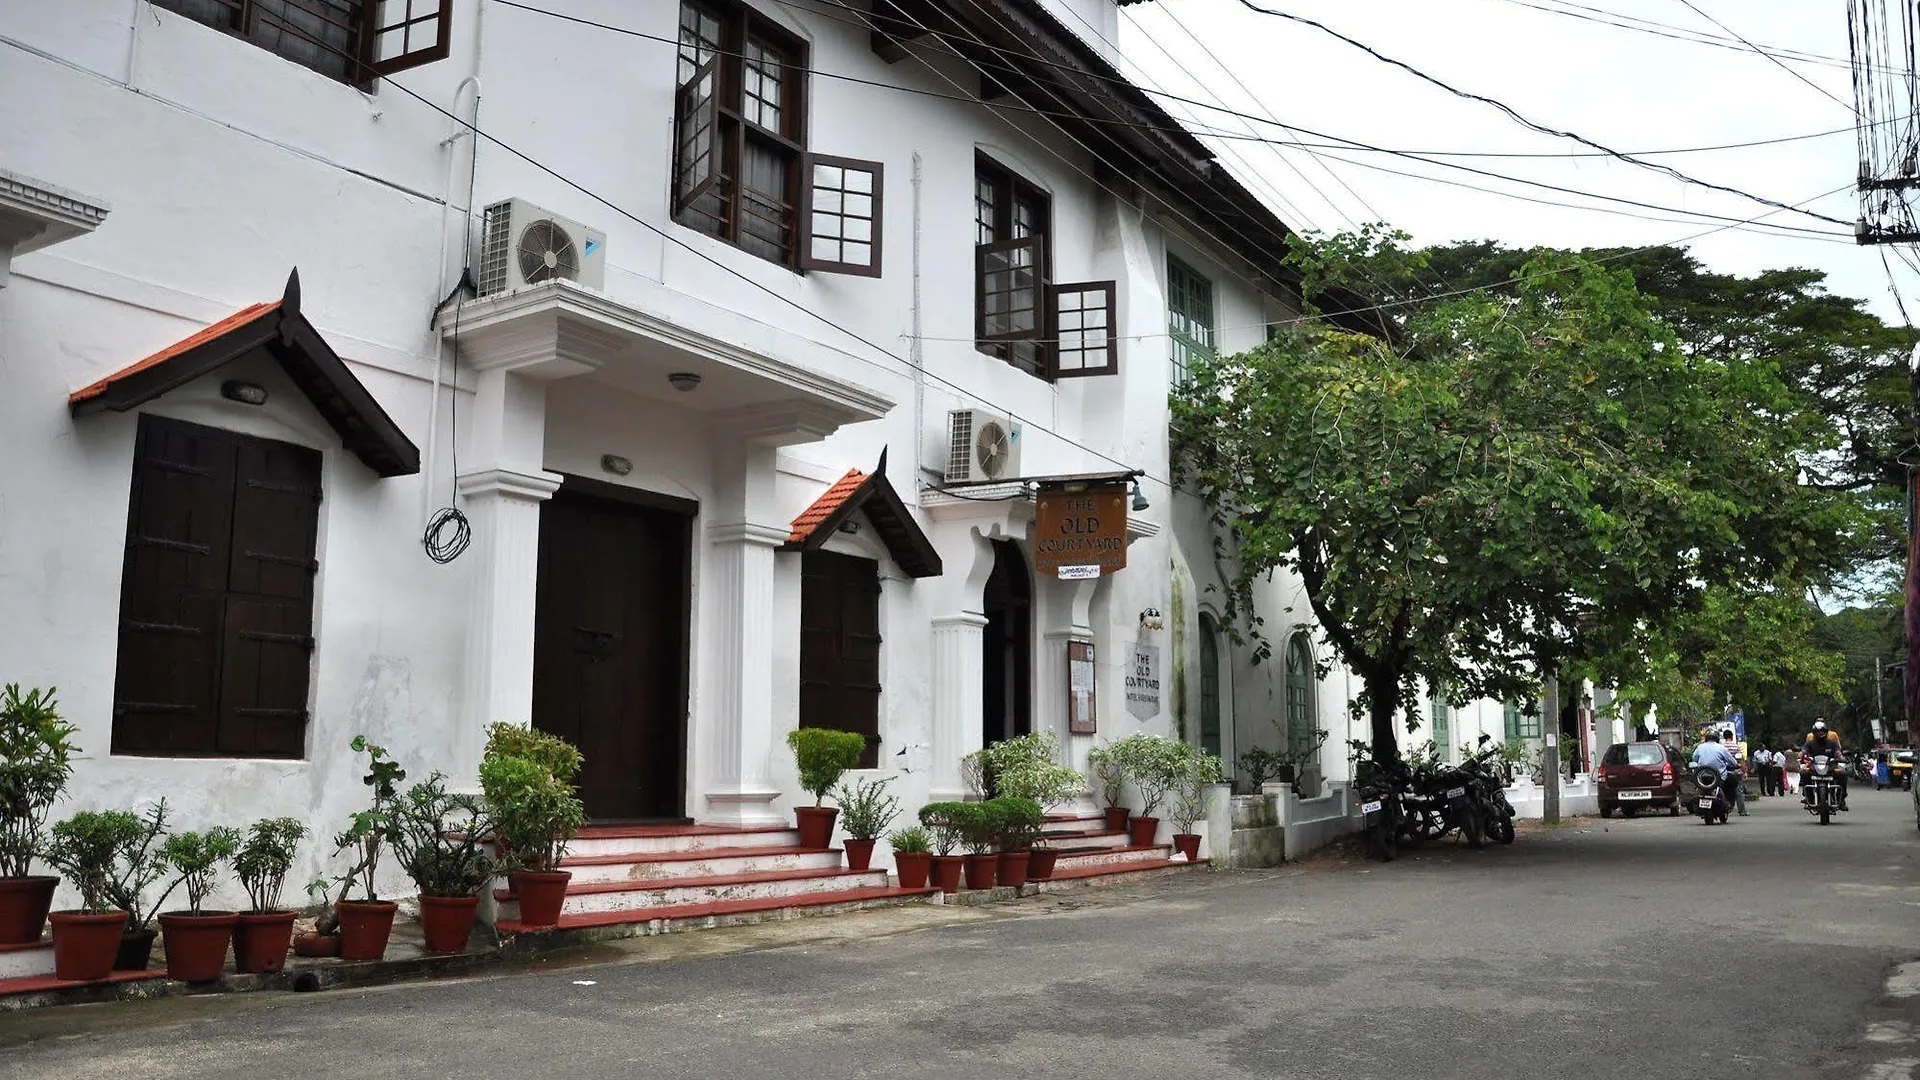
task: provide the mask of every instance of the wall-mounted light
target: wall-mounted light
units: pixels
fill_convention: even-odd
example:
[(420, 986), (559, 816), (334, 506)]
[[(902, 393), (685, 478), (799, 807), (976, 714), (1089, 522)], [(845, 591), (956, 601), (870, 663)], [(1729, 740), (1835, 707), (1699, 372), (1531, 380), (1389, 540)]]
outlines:
[(691, 392), (701, 384), (702, 378), (701, 374), (690, 372), (675, 372), (667, 376), (669, 384), (677, 391), (684, 393)]
[(601, 459), (601, 466), (603, 470), (613, 475), (626, 476), (632, 472), (633, 464), (630, 459), (615, 454), (604, 454)]
[(1135, 479), (1132, 484), (1132, 498), (1131, 509), (1136, 512), (1147, 510), (1151, 505), (1144, 494), (1138, 479)]
[(227, 380), (221, 385), (220, 392), (225, 399), (253, 406), (263, 406), (268, 399), (268, 393), (265, 387), (258, 384), (239, 380)]
[(838, 527), (839, 532), (852, 535), (856, 534), (861, 530), (858, 521), (849, 520), (841, 523)]
[(1164, 617), (1159, 609), (1150, 607), (1140, 612), (1139, 619), (1139, 625), (1142, 630), (1160, 630), (1164, 628)]

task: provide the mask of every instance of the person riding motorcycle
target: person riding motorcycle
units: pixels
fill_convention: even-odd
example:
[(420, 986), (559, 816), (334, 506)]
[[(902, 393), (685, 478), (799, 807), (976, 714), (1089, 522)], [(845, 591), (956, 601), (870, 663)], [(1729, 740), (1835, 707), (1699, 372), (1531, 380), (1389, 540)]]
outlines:
[[(1803, 745), (1801, 752), (1804, 776), (1808, 771), (1804, 768), (1814, 756), (1825, 755), (1836, 765), (1830, 773), (1838, 780), (1839, 809), (1847, 810), (1848, 778), (1846, 769), (1838, 765), (1842, 760), (1842, 747), (1838, 736), (1831, 732), (1823, 720), (1816, 720)], [(1812, 795), (1803, 786), (1803, 802), (1810, 804)]]
[[(1719, 732), (1710, 730), (1705, 733), (1703, 740), (1695, 750), (1690, 762), (1691, 767), (1709, 766), (1714, 768), (1721, 777), (1723, 797), (1733, 803), (1737, 780), (1729, 784), (1729, 774), (1737, 769), (1739, 764), (1734, 754), (1721, 744)], [(1746, 814), (1743, 798), (1739, 810), (1742, 815)]]

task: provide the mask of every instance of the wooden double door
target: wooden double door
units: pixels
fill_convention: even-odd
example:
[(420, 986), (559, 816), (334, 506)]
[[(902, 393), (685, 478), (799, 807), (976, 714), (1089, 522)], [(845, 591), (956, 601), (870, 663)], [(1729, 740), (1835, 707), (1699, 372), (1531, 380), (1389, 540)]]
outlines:
[(585, 760), (579, 785), (588, 818), (601, 821), (683, 820), (689, 653), (690, 560), (694, 503), (570, 478), (541, 509), (532, 713), (535, 728), (562, 736), (578, 746)]

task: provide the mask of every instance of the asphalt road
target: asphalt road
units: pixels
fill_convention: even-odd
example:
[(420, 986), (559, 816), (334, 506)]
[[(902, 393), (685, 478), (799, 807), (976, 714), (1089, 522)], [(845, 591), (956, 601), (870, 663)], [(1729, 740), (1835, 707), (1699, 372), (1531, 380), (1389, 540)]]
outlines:
[(906, 910), (633, 942), (564, 968), (382, 990), (164, 1000), (0, 1016), (0, 1076), (71, 1080), (288, 1076), (666, 1078), (1041, 1077), (1454, 1078), (1570, 1077), (1639, 1080), (1872, 1075), (1865, 1017), (1891, 1015), (1882, 991), (1893, 965), (1920, 957), (1920, 840), (1907, 795), (1855, 792), (1853, 811), (1823, 829), (1788, 799), (1765, 801), (1724, 827), (1662, 816), (1524, 832), (1512, 848), (1443, 848), (1383, 866), (1329, 858), (1275, 872), (1194, 874), (977, 910)]

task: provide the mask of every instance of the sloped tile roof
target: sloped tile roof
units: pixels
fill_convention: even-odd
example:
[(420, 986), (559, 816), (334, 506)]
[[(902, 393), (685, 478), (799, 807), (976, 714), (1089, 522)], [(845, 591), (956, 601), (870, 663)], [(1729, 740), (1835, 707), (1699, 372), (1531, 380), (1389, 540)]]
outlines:
[(793, 520), (788, 540), (788, 544), (802, 544), (811, 537), (815, 529), (832, 516), (853, 496), (861, 489), (869, 474), (856, 468), (850, 470), (830, 487), (804, 511)]
[(250, 324), (278, 310), (282, 304), (279, 300), (269, 303), (256, 303), (173, 344), (70, 394), (69, 405), (80, 403), (99, 397), (115, 384), (133, 375), (157, 366), (166, 361)]

